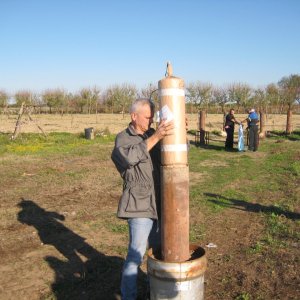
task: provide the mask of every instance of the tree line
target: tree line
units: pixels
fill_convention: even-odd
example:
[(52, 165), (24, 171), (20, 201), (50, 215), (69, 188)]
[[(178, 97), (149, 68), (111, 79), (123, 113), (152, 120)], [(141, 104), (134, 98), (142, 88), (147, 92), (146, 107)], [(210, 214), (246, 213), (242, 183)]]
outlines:
[[(253, 88), (246, 83), (234, 83), (224, 87), (219, 87), (212, 84), (198, 81), (186, 84), (186, 104), (187, 112), (194, 113), (203, 110), (216, 113), (220, 112), (224, 113), (228, 105), (234, 106), (237, 112), (245, 112), (245, 108), (255, 107), (258, 111), (268, 113), (291, 113), (293, 108), (297, 108), (299, 112), (300, 98), (300, 75), (293, 74), (282, 78), (276, 83), (272, 83), (262, 88)], [(39, 94), (26, 90), (22, 90), (17, 92), (12, 96), (16, 102), (10, 105), (8, 101), (11, 97), (5, 91), (0, 89), (0, 106), (3, 112), (10, 107), (20, 107), (22, 103), (29, 105), (34, 107), (35, 112), (60, 113), (127, 113), (132, 102), (138, 97), (144, 97), (151, 98), (158, 106), (158, 94), (156, 85), (150, 83), (148, 86), (139, 90), (134, 85), (126, 84), (116, 84), (102, 91), (99, 87), (88, 88), (84, 88), (79, 91), (71, 94), (63, 89), (49, 89)]]

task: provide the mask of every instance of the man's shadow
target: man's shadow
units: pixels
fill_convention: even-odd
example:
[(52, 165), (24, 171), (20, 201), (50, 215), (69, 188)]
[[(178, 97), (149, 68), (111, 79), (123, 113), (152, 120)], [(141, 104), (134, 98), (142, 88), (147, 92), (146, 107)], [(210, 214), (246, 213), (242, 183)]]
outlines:
[[(18, 221), (25, 224), (35, 227), (42, 243), (54, 246), (64, 257), (64, 259), (60, 259), (54, 256), (46, 256), (45, 259), (48, 264), (55, 272), (55, 281), (52, 285), (52, 291), (58, 300), (67, 299), (104, 299), (102, 300), (118, 299), (116, 295), (120, 294), (119, 290), (121, 273), (124, 259), (114, 256), (107, 256), (97, 250), (87, 243), (84, 238), (69, 229), (60, 222), (66, 218), (56, 212), (48, 211), (44, 209), (31, 200), (22, 199), (17, 205), (22, 209), (18, 214)], [(145, 283), (145, 274), (142, 272), (140, 280)]]
[(300, 218), (300, 214), (298, 213), (289, 211), (273, 205), (267, 206), (256, 203), (252, 203), (242, 200), (228, 198), (218, 194), (208, 193), (204, 193), (204, 195), (209, 197), (213, 199), (211, 199), (207, 200), (213, 203), (221, 206), (226, 207), (258, 213), (259, 212), (272, 214), (273, 213), (277, 215), (282, 215), (289, 219), (294, 220), (299, 220)]

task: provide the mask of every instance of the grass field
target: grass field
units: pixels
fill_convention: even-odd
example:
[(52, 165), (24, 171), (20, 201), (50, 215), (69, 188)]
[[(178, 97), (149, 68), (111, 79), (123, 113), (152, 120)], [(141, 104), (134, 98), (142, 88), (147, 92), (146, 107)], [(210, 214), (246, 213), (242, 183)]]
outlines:
[[(0, 299), (101, 299), (105, 300), (116, 299), (119, 293), (120, 275), (126, 252), (128, 235), (126, 222), (117, 219), (115, 215), (122, 188), (122, 182), (110, 159), (114, 136), (96, 136), (95, 140), (85, 140), (81, 134), (63, 133), (50, 133), (47, 138), (35, 133), (21, 134), (16, 141), (9, 141), (10, 133), (2, 133), (0, 137), (0, 264)], [(284, 136), (274, 131), (270, 138), (261, 141), (258, 152), (224, 152), (224, 141), (213, 137), (209, 145), (197, 148), (192, 141), (189, 153), (190, 179), (190, 241), (205, 248), (208, 260), (208, 269), (205, 275), (205, 299), (298, 299), (300, 292), (299, 270), (300, 244), (300, 132), (296, 131), (292, 136)], [(143, 297), (145, 289), (145, 262), (141, 269), (139, 280), (139, 298)], [(210, 243), (216, 244), (216, 248), (205, 247)]]

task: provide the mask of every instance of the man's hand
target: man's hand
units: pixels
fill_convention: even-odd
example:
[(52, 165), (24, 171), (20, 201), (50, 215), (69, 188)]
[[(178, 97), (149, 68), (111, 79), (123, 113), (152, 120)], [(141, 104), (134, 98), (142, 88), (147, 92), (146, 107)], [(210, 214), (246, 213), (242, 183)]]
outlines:
[(173, 134), (174, 125), (174, 121), (166, 122), (166, 120), (162, 120), (159, 125), (155, 132), (151, 137), (147, 139), (147, 147), (148, 151), (152, 149), (154, 146), (156, 144), (162, 139), (166, 136), (169, 135)]
[(157, 135), (157, 138), (160, 140), (165, 137), (165, 136), (170, 135), (173, 133), (174, 126), (174, 122), (173, 121), (167, 122), (164, 120), (162, 120), (159, 125), (154, 135)]

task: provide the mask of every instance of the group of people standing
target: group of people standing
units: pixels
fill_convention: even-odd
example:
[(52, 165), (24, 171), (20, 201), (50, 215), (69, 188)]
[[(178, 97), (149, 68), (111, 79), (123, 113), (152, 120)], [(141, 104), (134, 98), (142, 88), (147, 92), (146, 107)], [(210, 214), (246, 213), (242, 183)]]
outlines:
[(234, 138), (234, 130), (235, 124), (243, 125), (241, 124), (246, 123), (249, 131), (249, 141), (248, 150), (251, 151), (256, 151), (258, 150), (259, 138), (259, 133), (258, 129), (259, 117), (254, 108), (253, 108), (248, 111), (248, 115), (246, 119), (242, 121), (239, 121), (235, 118), (234, 113), (234, 109), (230, 109), (229, 113), (226, 115), (224, 125), (224, 131), (225, 129), (227, 135), (225, 143), (225, 149), (229, 151), (233, 150)]

